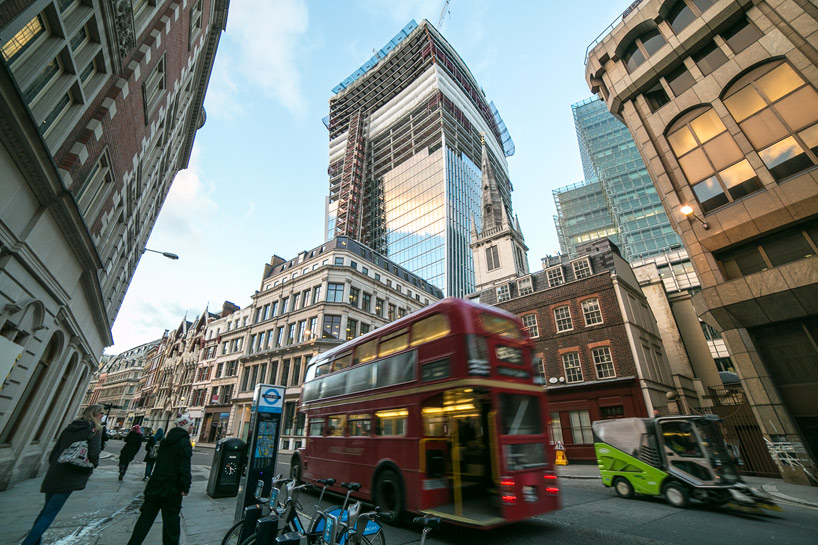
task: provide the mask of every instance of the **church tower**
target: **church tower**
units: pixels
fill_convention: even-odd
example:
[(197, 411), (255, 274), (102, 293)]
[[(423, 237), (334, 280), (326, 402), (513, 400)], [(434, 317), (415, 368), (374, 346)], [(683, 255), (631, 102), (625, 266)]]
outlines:
[(507, 209), (500, 196), (494, 172), (488, 158), (485, 142), (483, 142), (481, 166), (482, 207), (481, 220), (481, 228), (479, 234), (473, 218), (471, 224), (471, 240), (470, 247), (472, 251), (475, 269), (476, 292), (529, 274), (527, 255), (528, 248), (525, 244), (517, 217), (510, 218)]

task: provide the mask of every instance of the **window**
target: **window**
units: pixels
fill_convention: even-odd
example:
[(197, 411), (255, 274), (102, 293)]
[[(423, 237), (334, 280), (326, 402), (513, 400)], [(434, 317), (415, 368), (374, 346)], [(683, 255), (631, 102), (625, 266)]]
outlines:
[(563, 436), (560, 420), (560, 412), (552, 412), (550, 416), (550, 420), (551, 436), (553, 441), (558, 442), (556, 441), (562, 442), (564, 441)]
[(546, 276), (548, 281), (549, 287), (554, 287), (560, 285), (564, 283), (564, 279), (561, 265), (556, 267), (546, 269)]
[(292, 363), (292, 374), (290, 382), (290, 386), (299, 386), (300, 382), (301, 365), (302, 359), (301, 356), (293, 358)]
[(323, 436), (324, 430), (324, 418), (314, 418), (309, 421), (309, 436), (315, 437), (318, 436)]
[(368, 276), (369, 272), (368, 268), (366, 267), (362, 267), (362, 272), (363, 274)]
[(704, 212), (710, 211), (761, 188), (761, 184), (752, 167), (746, 159), (716, 112), (711, 107), (704, 107), (688, 113), (671, 125), (667, 137), (668, 142), (696, 196)]
[(42, 37), (46, 36), (47, 30), (43, 16), (39, 14), (32, 19), (2, 46), (2, 53), (4, 58), (10, 65), (23, 55), (26, 51)]
[(569, 411), (569, 417), (571, 428), (573, 444), (593, 444), (593, 436), (590, 419), (589, 412), (588, 410), (581, 410), (577, 411)]
[(595, 298), (583, 300), (581, 306), (586, 327), (587, 326), (595, 325), (603, 323), (603, 320), (599, 304), (599, 300)]
[(297, 342), (300, 343), (304, 342), (306, 340), (305, 338), (306, 324), (306, 320), (302, 320), (298, 323), (297, 336)]
[(76, 193), (77, 204), (83, 216), (89, 224), (94, 222), (103, 205), (107, 199), (113, 187), (113, 173), (111, 167), (111, 162), (108, 150), (105, 149), (87, 177), (85, 182)]
[(733, 249), (713, 254), (720, 264), (726, 279), (730, 280), (772, 268), (815, 255), (818, 247), (818, 222), (811, 222), (804, 225), (796, 226), (737, 247)]
[(337, 315), (325, 315), (324, 317), (322, 338), (327, 338), (340, 339), (341, 316)]
[(299, 307), (299, 303), (300, 293), (294, 293), (292, 296), (292, 310), (294, 311), (298, 309)]
[(280, 381), (281, 384), (286, 385), (288, 382), (290, 374), (290, 359), (283, 359), (282, 362), (282, 375)]
[(346, 340), (354, 339), (357, 335), (357, 330), (358, 324), (357, 320), (349, 318), (347, 320), (346, 336)]
[(533, 293), (532, 281), (531, 277), (526, 277), (518, 280), (517, 283), (518, 292), (520, 296), (527, 295)]
[(371, 310), (371, 295), (365, 292), (362, 295), (362, 300), (361, 309), (366, 312), (370, 312)]
[(499, 255), (497, 246), (495, 245), (486, 248), (486, 256), (487, 270), (490, 271), (494, 270), (500, 267)]
[(254, 334), (250, 336), (250, 341), (248, 344), (248, 353), (252, 354), (254, 352), (256, 344), (256, 335)]
[(335, 257), (334, 262), (335, 265), (342, 266), (344, 265), (344, 258), (342, 257)]
[(530, 337), (535, 338), (539, 336), (538, 329), (536, 314), (533, 313), (522, 316), (522, 322), (524, 327), (529, 333)]
[(727, 57), (721, 49), (715, 42), (711, 42), (691, 56), (704, 76), (706, 76), (728, 61)]
[(448, 335), (451, 330), (448, 318), (445, 314), (435, 314), (415, 323), (411, 327), (411, 337), (412, 335), (411, 345), (416, 346), (442, 338)]
[(391, 321), (395, 320), (396, 316), (396, 312), (397, 308), (396, 305), (390, 303), (388, 306), (387, 318), (390, 322)]
[(562, 361), (565, 373), (566, 382), (571, 383), (581, 382), (584, 381), (578, 352), (570, 352), (562, 354)]
[(294, 323), (292, 324), (288, 324), (287, 329), (287, 344), (290, 345), (294, 343), (295, 339), (295, 330), (296, 324)]
[(371, 418), (369, 414), (354, 414), (349, 416), (349, 436), (371, 436)]
[(661, 81), (657, 81), (653, 86), (646, 90), (643, 94), (648, 105), (651, 111), (655, 113), (657, 110), (670, 101), (669, 97)]
[(357, 308), (359, 300), (360, 295), (360, 291), (358, 288), (354, 288), (350, 287), (349, 302), (350, 305)]
[(285, 327), (281, 326), (277, 328), (276, 338), (276, 342), (275, 347), (279, 347), (282, 346), (283, 339), (284, 335), (284, 328)]
[(597, 378), (599, 379), (614, 378), (616, 375), (611, 355), (610, 349), (608, 346), (592, 349), (592, 354), (593, 360), (596, 370)]
[(288, 305), (289, 297), (284, 297), (281, 302), (281, 306), (280, 315), (287, 313), (288, 309)]
[(376, 429), (376, 435), (381, 436), (404, 436), (406, 433), (406, 425), (408, 414), (408, 409), (392, 409), (388, 410), (377, 411), (375, 414), (377, 424)]
[(669, 12), (666, 18), (667, 21), (676, 34), (688, 26), (695, 20), (697, 16), (690, 7), (680, 0)]
[(356, 270), (357, 270), (357, 262), (353, 261), (350, 261), (350, 267)]
[(587, 257), (576, 261), (574, 261), (571, 263), (573, 270), (574, 276), (576, 279), (580, 279), (585, 278), (591, 276), (592, 272), (590, 262)]
[(732, 51), (737, 54), (745, 49), (760, 39), (762, 35), (746, 18), (742, 18), (725, 32), (721, 34), (725, 41)]
[(363, 335), (369, 332), (370, 330), (370, 325), (366, 323), (361, 323), (360, 326), (360, 334)]
[(557, 332), (569, 331), (573, 329), (572, 321), (569, 306), (562, 306), (554, 309), (554, 313), (556, 328)]
[(818, 160), (818, 94), (787, 62), (779, 61), (763, 65), (751, 71), (726, 90), (723, 101), (726, 107), (754, 148), (775, 180), (781, 180), (814, 166)]
[(496, 288), (497, 298), (497, 302), (503, 302), (509, 300), (511, 297), (510, 292), (510, 288), (508, 284), (504, 284)]
[(623, 53), (622, 58), (626, 65), (629, 72), (633, 72), (637, 68), (648, 58), (657, 51), (665, 44), (665, 40), (657, 29), (652, 29), (640, 35)]
[(270, 304), (270, 308), (269, 317), (273, 317), (276, 315), (278, 308), (278, 301), (275, 301)]
[(328, 417), (327, 422), (327, 436), (342, 436), (345, 434), (346, 424), (346, 415), (336, 415)]
[(382, 318), (383, 316), (384, 300), (382, 299), (376, 298), (375, 313), (377, 316)]
[(666, 75), (666, 80), (674, 95), (678, 97), (685, 91), (691, 87), (696, 83), (695, 79), (683, 63), (682, 65)]
[(313, 304), (317, 304), (320, 300), (320, 298), (321, 286), (315, 286), (313, 290)]
[(202, 0), (197, 0), (193, 5), (190, 12), (190, 19), (189, 42), (190, 43), (197, 37), (202, 28)]
[(166, 89), (165, 56), (159, 59), (156, 65), (148, 76), (143, 84), (143, 93), (146, 124), (148, 118), (164, 95)]
[(379, 357), (384, 357), (408, 348), (408, 339), (409, 341), (408, 329), (404, 328), (381, 338), (378, 351)]
[(328, 283), (327, 297), (325, 301), (333, 303), (342, 303), (343, 301), (344, 284), (340, 283)]

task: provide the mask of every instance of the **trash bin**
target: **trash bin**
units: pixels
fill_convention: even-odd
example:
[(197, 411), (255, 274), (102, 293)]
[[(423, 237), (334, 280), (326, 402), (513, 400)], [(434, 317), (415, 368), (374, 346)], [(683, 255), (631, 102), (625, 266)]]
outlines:
[(207, 486), (207, 493), (211, 498), (230, 497), (237, 497), (241, 478), (244, 467), (246, 446), (243, 440), (235, 438), (228, 438), (217, 442)]

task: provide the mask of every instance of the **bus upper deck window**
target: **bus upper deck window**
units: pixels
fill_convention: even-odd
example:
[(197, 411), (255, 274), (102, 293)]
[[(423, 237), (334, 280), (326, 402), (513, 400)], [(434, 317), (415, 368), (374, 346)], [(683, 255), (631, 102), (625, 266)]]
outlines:
[(408, 330), (405, 328), (384, 337), (382, 336), (379, 347), (379, 356), (382, 357), (398, 352), (408, 347)]
[(435, 314), (412, 325), (411, 330), (411, 346), (415, 346), (444, 337), (449, 334), (451, 330), (447, 316), (443, 314)]
[(362, 344), (355, 349), (354, 364), (363, 363), (374, 360), (377, 354), (377, 338)]
[(337, 357), (333, 362), (333, 371), (337, 371), (346, 368), (350, 366), (352, 361), (352, 354), (348, 352), (348, 353)]
[(331, 369), (331, 362), (327, 362), (317, 366), (315, 369), (315, 377), (319, 377), (325, 375), (329, 373)]
[(487, 333), (514, 339), (522, 339), (522, 333), (521, 328), (514, 320), (493, 314), (485, 313), (480, 313), (480, 321), (483, 328)]

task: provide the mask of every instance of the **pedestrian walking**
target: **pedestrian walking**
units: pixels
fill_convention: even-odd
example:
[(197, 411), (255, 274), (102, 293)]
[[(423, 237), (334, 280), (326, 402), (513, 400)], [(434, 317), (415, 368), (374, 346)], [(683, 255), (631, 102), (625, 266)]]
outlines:
[[(98, 465), (101, 446), (101, 418), (104, 413), (103, 405), (91, 405), (84, 410), (79, 419), (75, 420), (62, 431), (49, 457), (49, 467), (41, 487), (41, 492), (45, 494), (45, 505), (34, 522), (32, 528), (21, 545), (40, 545), (42, 536), (52, 523), (72, 492), (84, 489), (91, 474)], [(87, 442), (87, 450), (86, 457), (93, 467), (80, 467), (67, 461), (59, 462), (65, 451), (79, 442)]]
[(122, 480), (130, 463), (139, 451), (142, 443), (142, 433), (139, 425), (134, 425), (130, 432), (129, 431), (124, 440), (125, 444), (120, 452), (119, 465), (119, 480)]
[(161, 442), (154, 470), (145, 488), (143, 504), (140, 509), (140, 516), (136, 522), (128, 545), (141, 545), (148, 533), (159, 511), (161, 510), (163, 526), (163, 545), (178, 545), (181, 531), (180, 524), (180, 514), (182, 506), (182, 497), (188, 494), (191, 484), (191, 465), (192, 449), (190, 441), (190, 433), (192, 429), (192, 418), (186, 414), (176, 419), (176, 427), (170, 431)]
[(164, 437), (164, 433), (162, 428), (158, 428), (154, 434), (148, 438), (145, 449), (146, 453), (144, 460), (146, 464), (145, 475), (143, 480), (148, 480), (151, 475), (154, 466), (158, 455), (158, 451), (161, 441)]

